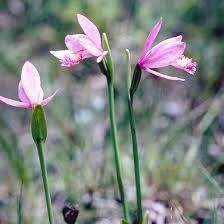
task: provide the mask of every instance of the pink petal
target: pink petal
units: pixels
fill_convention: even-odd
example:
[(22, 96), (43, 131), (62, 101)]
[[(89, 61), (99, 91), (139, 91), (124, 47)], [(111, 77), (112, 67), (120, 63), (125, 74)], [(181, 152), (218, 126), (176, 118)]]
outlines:
[(141, 61), (141, 63), (145, 63), (143, 62), (146, 61), (150, 54), (155, 51), (155, 52), (159, 53), (157, 52), (160, 51), (165, 48), (168, 48), (166, 47), (171, 45), (169, 44), (177, 44), (181, 42), (182, 38), (182, 36), (180, 35), (175, 37), (174, 37), (166, 39), (167, 40), (162, 41), (151, 49), (151, 50), (149, 49), (146, 53), (144, 57)]
[(57, 58), (61, 60), (63, 60), (65, 56), (72, 54), (74, 53), (70, 50), (60, 50), (58, 51), (50, 51), (51, 54)]
[(86, 35), (82, 34), (76, 34), (74, 35), (67, 35), (65, 38), (65, 44), (69, 50), (74, 51), (72, 52), (77, 52), (85, 49), (83, 47), (79, 42), (79, 39), (83, 37), (84, 36)]
[(185, 43), (181, 42), (173, 42), (165, 45), (161, 45), (161, 47), (159, 47), (155, 46), (151, 51), (150, 54), (145, 62), (144, 61), (143, 67), (155, 68), (164, 67), (170, 65), (176, 61), (183, 53), (185, 49)]
[(20, 80), (18, 87), (18, 94), (19, 98), (22, 102), (30, 104), (29, 98), (27, 96), (22, 85), (22, 83)]
[(144, 57), (147, 52), (150, 48), (158, 34), (161, 28), (162, 24), (162, 18), (160, 18), (160, 20), (154, 25), (149, 34), (145, 42), (144, 46), (140, 55), (140, 58)]
[(148, 68), (144, 70), (152, 74), (162, 78), (174, 81), (184, 81), (186, 80), (181, 78), (170, 76), (168, 76), (155, 71), (151, 69)]
[(82, 15), (78, 14), (77, 15), (78, 21), (84, 32), (88, 37), (90, 39), (91, 39), (98, 48), (101, 48), (101, 38), (98, 28), (86, 17)]
[(42, 104), (41, 102), (42, 106), (43, 106), (47, 105), (54, 97), (58, 91), (55, 91), (54, 94), (53, 94), (42, 101)]
[(162, 51), (165, 47), (165, 49), (169, 47), (170, 46), (177, 45), (181, 43), (185, 43), (183, 42), (181, 42), (182, 36), (176, 36), (178, 37), (173, 37), (165, 40), (161, 42), (155, 46), (149, 51), (148, 50), (147, 55), (152, 54), (154, 52)]
[(30, 105), (28, 103), (17, 101), (12, 99), (6, 98), (2, 96), (0, 96), (0, 101), (2, 101), (2, 102), (11, 106), (22, 108), (30, 108)]
[[(26, 100), (26, 96), (24, 90), (22, 86), (22, 83), (19, 88), (19, 97), (22, 102), (29, 104), (29, 107), (32, 108), (33, 108), (37, 105), (41, 104), (43, 100), (43, 96), (44, 94), (42, 89), (40, 86), (39, 96), (38, 94), (37, 99), (35, 103), (33, 102), (34, 103), (30, 103), (28, 97)], [(28, 100), (27, 102), (25, 101)], [(21, 81), (20, 82), (21, 84)]]
[(196, 71), (197, 64), (196, 62), (192, 62), (192, 59), (189, 58), (184, 56), (183, 54), (180, 58), (175, 61), (175, 62), (171, 65), (179, 69), (181, 69), (189, 73), (190, 74), (194, 75)]
[(81, 38), (80, 40), (80, 44), (91, 54), (94, 56), (101, 56), (103, 52), (103, 50), (98, 48), (97, 47), (91, 39), (90, 39), (86, 36), (85, 38)]
[(42, 88), (40, 86), (39, 94), (37, 96), (37, 100), (35, 104), (36, 105), (41, 104), (41, 103), (43, 100), (44, 93)]
[(97, 59), (97, 63), (99, 63), (103, 60), (104, 56), (108, 53), (108, 51), (104, 51), (101, 56), (100, 55)]
[(58, 51), (50, 51), (51, 54), (57, 58), (58, 58), (62, 66), (69, 67), (73, 67), (79, 64), (82, 59), (82, 53), (81, 55), (78, 51), (78, 53), (74, 53), (70, 50), (62, 50)]
[(22, 71), (21, 78), (21, 82), (25, 93), (28, 98), (30, 103), (33, 104), (37, 104), (40, 99), (41, 95), (41, 89), (40, 83), (41, 85), (39, 73), (38, 72), (34, 65), (27, 61), (23, 66)]
[(179, 36), (169, 38), (162, 41), (158, 44), (155, 46), (160, 47), (169, 43), (180, 42), (181, 42), (183, 38), (182, 35), (177, 35)]

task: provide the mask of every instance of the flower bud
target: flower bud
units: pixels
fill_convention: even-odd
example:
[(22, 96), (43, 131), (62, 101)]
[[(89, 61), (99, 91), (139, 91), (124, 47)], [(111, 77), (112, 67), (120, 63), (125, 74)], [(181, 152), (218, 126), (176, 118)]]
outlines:
[(37, 105), (33, 110), (32, 115), (32, 119), (31, 126), (32, 136), (35, 143), (37, 144), (41, 142), (45, 142), (46, 141), (47, 133), (47, 126), (46, 122), (45, 115), (43, 108), (41, 105)]
[[(104, 61), (105, 63), (104, 68), (101, 66), (101, 71), (105, 74), (107, 78), (108, 79), (113, 81), (114, 79), (114, 66), (111, 50), (109, 44), (109, 43), (106, 33), (103, 33), (102, 38), (103, 46), (106, 50), (108, 52), (106, 56), (105, 57)], [(102, 69), (103, 68), (103, 71)], [(105, 73), (106, 71), (106, 74)]]
[(70, 206), (66, 205), (66, 207), (65, 205), (62, 211), (64, 219), (64, 221), (68, 224), (75, 224), (76, 221), (79, 213), (79, 209), (78, 206)]
[(139, 65), (137, 64), (134, 71), (131, 83), (130, 91), (130, 95), (132, 98), (137, 89), (141, 78), (141, 69)]

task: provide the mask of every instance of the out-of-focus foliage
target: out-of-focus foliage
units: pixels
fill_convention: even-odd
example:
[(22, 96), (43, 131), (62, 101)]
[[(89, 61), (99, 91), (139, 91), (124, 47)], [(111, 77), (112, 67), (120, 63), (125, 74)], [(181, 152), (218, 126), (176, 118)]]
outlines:
[[(177, 223), (192, 219), (199, 220), (201, 215), (205, 223), (219, 223), (223, 219), (221, 211), (223, 191), (224, 141), (223, 137), (224, 125), (223, 100), (224, 40), (224, 1), (216, 0), (156, 0), (74, 0), (1, 0), (0, 8), (0, 95), (12, 97), (17, 95), (16, 90), (22, 65), (26, 60), (30, 60), (39, 70), (45, 88), (49, 93), (53, 89), (59, 89), (58, 97), (46, 108), (49, 134), (46, 145), (46, 155), (56, 223), (63, 223), (61, 210), (65, 202), (78, 203), (80, 207), (79, 223), (119, 223), (120, 208), (114, 170), (107, 111), (106, 84), (105, 79), (92, 59), (72, 69), (61, 68), (56, 60), (49, 54), (49, 50), (65, 49), (64, 36), (69, 34), (81, 32), (75, 14), (80, 13), (85, 15), (96, 23), (100, 30), (108, 34), (116, 67), (116, 110), (124, 178), (133, 217), (135, 213), (135, 197), (130, 136), (125, 98), (125, 47), (131, 50), (133, 66), (142, 46), (148, 31), (158, 18), (163, 17), (163, 25), (157, 40), (176, 35), (182, 34), (187, 44), (186, 54), (198, 61), (198, 71), (194, 77), (173, 69), (165, 69), (168, 74), (180, 73), (188, 80), (184, 83), (172, 83), (144, 74), (135, 102), (135, 110), (140, 149), (144, 203), (144, 207), (151, 215), (150, 220), (170, 218), (170, 210)], [(15, 223), (19, 216), (23, 218), (22, 223), (46, 223), (46, 213), (37, 153), (30, 132), (30, 112), (23, 110), (15, 110), (0, 103), (0, 223)], [(21, 179), (24, 183), (22, 198), (20, 193)], [(20, 204), (17, 215), (16, 208), (18, 199)]]

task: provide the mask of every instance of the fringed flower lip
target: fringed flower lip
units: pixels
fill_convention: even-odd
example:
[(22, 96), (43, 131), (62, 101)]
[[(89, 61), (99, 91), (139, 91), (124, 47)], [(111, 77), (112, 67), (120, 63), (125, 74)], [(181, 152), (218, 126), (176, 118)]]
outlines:
[(77, 18), (80, 25), (84, 33), (85, 34), (79, 34), (67, 35), (65, 38), (65, 44), (68, 49), (69, 50), (51, 51), (49, 52), (54, 56), (59, 59), (61, 66), (69, 67), (73, 67), (77, 65), (82, 61), (85, 59), (93, 57), (97, 57), (97, 63), (101, 62), (103, 58), (107, 53), (108, 52), (103, 50), (101, 40), (101, 36), (99, 31), (95, 24), (92, 22), (86, 17), (82, 15), (78, 14), (77, 13)]
[(41, 105), (44, 106), (48, 104), (53, 98), (55, 95), (57, 91), (52, 95), (44, 99), (44, 93), (41, 86), (41, 82), (39, 74), (37, 70), (33, 64), (28, 61), (26, 61), (22, 68), (21, 77), (21, 79), (18, 86), (18, 96), (20, 100), (20, 101), (15, 100), (0, 96), (0, 101), (11, 106), (23, 108), (33, 108), (37, 105)]
[(170, 80), (177, 80), (184, 81), (185, 79), (177, 77), (165, 75), (152, 69), (165, 67), (170, 65), (187, 72), (190, 74), (194, 75), (196, 71), (196, 66), (198, 65), (189, 58), (184, 56), (184, 51), (187, 45), (182, 41), (182, 37), (181, 35), (167, 39), (161, 42), (153, 47), (151, 47), (159, 32), (161, 28), (162, 24), (162, 17), (155, 25), (154, 25), (149, 34), (145, 42), (137, 63), (141, 70), (145, 71), (156, 76)]

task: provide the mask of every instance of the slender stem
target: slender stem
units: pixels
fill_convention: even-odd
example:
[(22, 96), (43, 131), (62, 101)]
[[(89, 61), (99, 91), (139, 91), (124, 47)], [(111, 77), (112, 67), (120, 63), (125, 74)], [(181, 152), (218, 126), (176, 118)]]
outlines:
[(43, 141), (40, 141), (36, 143), (36, 144), (38, 151), (39, 158), (41, 169), (43, 181), (44, 188), (46, 201), (48, 213), (49, 221), (50, 224), (53, 224), (53, 212), (51, 203), (51, 199), (49, 190), (48, 181), (46, 165), (44, 155), (44, 145)]
[(17, 224), (22, 224), (23, 222), (23, 180), (21, 183), (20, 192), (18, 200), (17, 209), (17, 215), (18, 217)]
[(141, 190), (140, 171), (139, 161), (138, 148), (136, 132), (134, 115), (133, 110), (133, 98), (128, 97), (128, 101), (129, 117), (131, 131), (133, 150), (134, 163), (135, 179), (136, 188), (137, 206), (138, 224), (142, 224), (143, 217), (142, 212), (142, 199)]
[(131, 79), (131, 56), (130, 52), (127, 48), (126, 51), (127, 69), (126, 73), (127, 73), (126, 85), (127, 89), (127, 98), (129, 115), (129, 119), (131, 131), (132, 141), (133, 150), (134, 164), (135, 177), (136, 191), (137, 204), (138, 224), (142, 224), (143, 221), (142, 206), (141, 183), (140, 178), (139, 157), (138, 152), (138, 148), (136, 132), (134, 115), (133, 108), (133, 98), (134, 94), (138, 87), (141, 77), (141, 69), (137, 66), (139, 65), (136, 66), (132, 77), (132, 82)]
[(117, 129), (115, 119), (114, 92), (114, 88), (112, 79), (108, 78), (107, 79), (108, 89), (109, 109), (110, 118), (111, 130), (112, 140), (114, 152), (114, 156), (116, 171), (117, 180), (119, 188), (120, 194), (123, 210), (124, 217), (127, 222), (129, 222), (129, 215), (127, 203), (125, 194), (123, 182), (121, 174), (120, 154), (119, 151), (117, 139)]
[(107, 79), (108, 89), (109, 109), (111, 128), (112, 141), (114, 152), (114, 156), (116, 172), (117, 180), (119, 188), (120, 194), (123, 210), (124, 218), (127, 223), (129, 223), (129, 215), (127, 203), (124, 188), (123, 182), (121, 174), (120, 156), (119, 151), (117, 139), (117, 131), (115, 119), (115, 115), (114, 92), (114, 66), (111, 51), (107, 37), (105, 33), (103, 33), (103, 44), (106, 49), (107, 49), (108, 53), (105, 58), (100, 65), (101, 70), (104, 75), (105, 75)]

